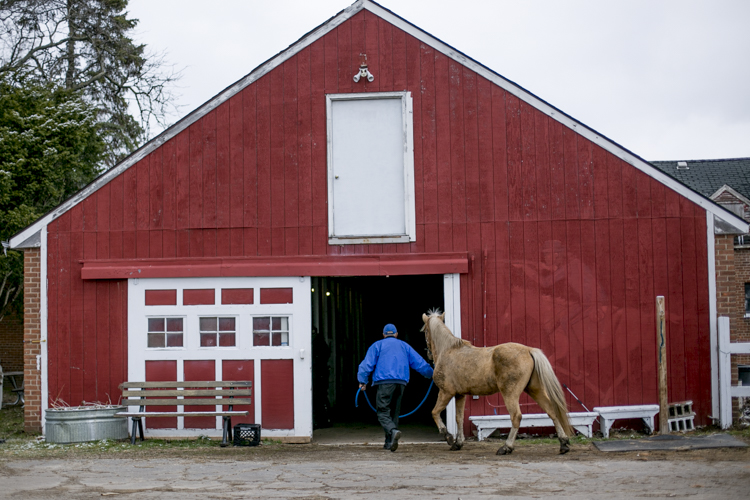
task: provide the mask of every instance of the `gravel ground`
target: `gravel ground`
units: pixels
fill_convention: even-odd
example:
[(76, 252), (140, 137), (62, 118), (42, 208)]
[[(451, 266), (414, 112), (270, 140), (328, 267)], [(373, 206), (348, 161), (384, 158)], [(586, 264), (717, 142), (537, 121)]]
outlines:
[(404, 499), (418, 496), (428, 498), (586, 498), (609, 499), (673, 497), (680, 498), (747, 498), (750, 491), (750, 451), (743, 449), (700, 450), (679, 452), (600, 453), (590, 443), (574, 445), (570, 454), (560, 456), (553, 444), (519, 444), (513, 455), (501, 457), (494, 454), (500, 442), (469, 442), (461, 452), (450, 452), (444, 444), (406, 444), (393, 454), (376, 446), (340, 446), (264, 444), (254, 448), (177, 448), (172, 446), (134, 449), (127, 445), (121, 458), (113, 458), (112, 446), (99, 454), (94, 449), (76, 452), (71, 448), (52, 450), (50, 457), (30, 458), (5, 453), (0, 456), (0, 498), (26, 499), (89, 498), (115, 496), (126, 498), (196, 499), (273, 498), (347, 499), (374, 498)]

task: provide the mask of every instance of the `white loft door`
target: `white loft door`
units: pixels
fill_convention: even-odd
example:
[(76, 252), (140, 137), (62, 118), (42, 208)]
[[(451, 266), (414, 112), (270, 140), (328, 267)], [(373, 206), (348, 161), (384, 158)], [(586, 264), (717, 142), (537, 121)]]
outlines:
[(406, 234), (405, 219), (404, 128), (402, 98), (385, 99), (339, 100), (331, 102), (333, 198), (333, 236), (341, 237), (402, 235)]

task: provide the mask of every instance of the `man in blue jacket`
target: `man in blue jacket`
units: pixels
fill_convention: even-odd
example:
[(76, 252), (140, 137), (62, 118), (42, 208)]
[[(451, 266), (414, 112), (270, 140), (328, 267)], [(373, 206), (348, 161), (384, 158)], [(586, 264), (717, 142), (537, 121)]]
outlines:
[(384, 339), (375, 342), (369, 349), (363, 362), (359, 365), (358, 378), (361, 390), (365, 388), (372, 373), (372, 385), (377, 386), (376, 405), (378, 419), (385, 432), (385, 443), (384, 448), (396, 452), (401, 433), (398, 429), (398, 419), (404, 389), (409, 380), (410, 368), (414, 369), (426, 378), (432, 378), (433, 370), (416, 351), (406, 343), (397, 339), (398, 333), (393, 324), (387, 324), (384, 328), (383, 333)]

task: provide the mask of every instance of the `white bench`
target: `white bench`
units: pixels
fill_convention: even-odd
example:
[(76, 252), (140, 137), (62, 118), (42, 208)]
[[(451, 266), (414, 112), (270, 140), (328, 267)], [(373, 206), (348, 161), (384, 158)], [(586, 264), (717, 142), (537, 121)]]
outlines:
[(608, 438), (610, 430), (615, 420), (622, 419), (626, 419), (641, 418), (649, 430), (649, 434), (654, 432), (654, 417), (659, 411), (659, 405), (634, 405), (631, 406), (594, 407), (594, 411), (600, 415), (600, 427), (604, 438)]
[[(505, 428), (512, 428), (510, 415), (490, 415), (486, 416), (470, 416), (469, 419), (477, 428), (478, 432), (478, 440), (481, 441), (490, 436), (496, 429)], [(570, 424), (582, 434), (589, 438), (593, 436), (592, 426), (599, 414), (595, 412), (575, 412), (569, 414)], [(525, 414), (522, 416), (521, 427), (554, 427), (552, 420), (546, 413), (542, 414)]]

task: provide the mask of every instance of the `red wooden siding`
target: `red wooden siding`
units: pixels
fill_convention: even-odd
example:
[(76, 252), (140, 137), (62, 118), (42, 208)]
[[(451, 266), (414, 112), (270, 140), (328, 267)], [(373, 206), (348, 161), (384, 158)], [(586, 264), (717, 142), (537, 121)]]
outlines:
[(149, 306), (162, 305), (176, 305), (177, 290), (145, 290), (145, 305)]
[[(177, 381), (177, 361), (171, 360), (162, 360), (160, 361), (146, 361), (145, 371), (146, 377), (146, 381), (151, 382)], [(150, 428), (177, 428), (177, 417), (160, 417), (151, 419), (146, 418), (146, 426)], [(177, 406), (169, 407), (155, 407), (147, 406), (146, 411), (161, 412), (177, 411)], [(166, 397), (163, 399), (170, 399), (170, 397)]]
[[(224, 360), (222, 363), (222, 381), (250, 381), (254, 383), (254, 360)], [(232, 408), (236, 411), (248, 411), (248, 416), (236, 417), (232, 417), (232, 424), (245, 423), (255, 423), (255, 410), (254, 405), (236, 405)], [(251, 399), (255, 404), (255, 393), (256, 389), (253, 385)], [(229, 407), (224, 405), (223, 410), (228, 411)]]
[[(668, 315), (670, 401), (694, 400), (698, 424), (706, 424), (710, 408), (708, 287), (705, 211), (482, 77), (363, 10), (231, 98), (49, 225), (49, 395), (70, 402), (106, 400), (126, 377), (127, 282), (123, 281), (81, 281), (81, 260), (237, 256), (310, 256), (468, 251), (469, 272), (461, 275), (463, 336), (482, 346), (515, 340), (544, 348), (560, 378), (588, 407), (656, 402), (655, 296), (666, 296)], [(330, 93), (410, 90), (413, 100), (417, 241), (408, 244), (328, 246), (327, 241), (326, 129), (325, 94)], [(490, 414), (501, 401), (494, 397), (468, 400), (469, 414)], [(374, 82), (351, 82), (361, 52), (366, 53)], [(582, 409), (572, 398), (568, 399), (571, 411)]]
[[(215, 360), (185, 360), (183, 365), (184, 373), (184, 381), (211, 381), (216, 379), (215, 364)], [(216, 417), (209, 417), (184, 417), (184, 428), (212, 429), (216, 428)], [(184, 405), (184, 411), (188, 412), (192, 411), (196, 412), (203, 411), (213, 411), (216, 409), (212, 406), (192, 405)]]
[(293, 303), (293, 288), (261, 288), (260, 293), (260, 304), (289, 304)]
[(183, 305), (213, 305), (215, 302), (215, 289), (183, 289)]
[(253, 304), (254, 296), (254, 290), (251, 288), (247, 289), (222, 289), (222, 304)]
[(262, 386), (261, 397), (262, 424), (265, 429), (294, 429), (294, 373), (293, 360), (289, 359), (282, 360), (261, 360), (261, 382)]

